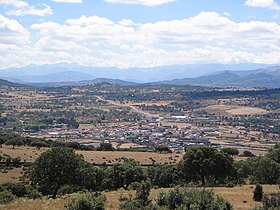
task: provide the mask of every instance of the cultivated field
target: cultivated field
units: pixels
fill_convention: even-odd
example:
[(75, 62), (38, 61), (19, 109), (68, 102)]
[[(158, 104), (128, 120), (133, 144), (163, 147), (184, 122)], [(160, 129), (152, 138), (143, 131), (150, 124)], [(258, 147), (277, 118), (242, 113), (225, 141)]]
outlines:
[(243, 106), (225, 105), (211, 105), (213, 106), (208, 106), (204, 108), (203, 109), (210, 113), (212, 113), (220, 115), (228, 115), (226, 114), (233, 115), (263, 115), (268, 113), (268, 111), (264, 109), (253, 107)]
[[(245, 186), (230, 188), (221, 187), (215, 188), (208, 188), (213, 191), (216, 195), (221, 196), (231, 202), (236, 210), (249, 210), (262, 204), (260, 202), (256, 202), (252, 200), (253, 194), (253, 190), (254, 186), (250, 185), (245, 185)], [(1, 209), (6, 210), (18, 210), (16, 209), (25, 210), (39, 210), (43, 209), (62, 210), (67, 200), (67, 196), (63, 198), (59, 198), (55, 200), (51, 199), (46, 199), (46, 198), (37, 200), (19, 199), (5, 206), (2, 206)], [(121, 195), (129, 195), (129, 194), (133, 195), (136, 193), (132, 191), (118, 190), (119, 191), (103, 192), (107, 199), (107, 201), (105, 205), (105, 209), (110, 210), (117, 210), (120, 204), (119, 199)], [(278, 186), (272, 185), (263, 185), (264, 189), (264, 192), (268, 194), (273, 193), (279, 192)], [(156, 198), (158, 193), (162, 191), (167, 191), (171, 189), (152, 189), (151, 192), (150, 197), (153, 201)]]

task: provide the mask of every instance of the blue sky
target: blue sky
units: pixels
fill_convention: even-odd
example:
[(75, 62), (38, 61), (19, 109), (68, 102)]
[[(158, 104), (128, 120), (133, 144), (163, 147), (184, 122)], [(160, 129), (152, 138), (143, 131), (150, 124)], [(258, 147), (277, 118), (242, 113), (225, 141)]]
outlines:
[(89, 66), (113, 66), (122, 68), (133, 67), (145, 67), (178, 64), (201, 63), (280, 63), (280, 2), (272, 0), (123, 0), (0, 0), (0, 68), (7, 68), (15, 66), (24, 66), (30, 64), (44, 64), (64, 62), (76, 63)]

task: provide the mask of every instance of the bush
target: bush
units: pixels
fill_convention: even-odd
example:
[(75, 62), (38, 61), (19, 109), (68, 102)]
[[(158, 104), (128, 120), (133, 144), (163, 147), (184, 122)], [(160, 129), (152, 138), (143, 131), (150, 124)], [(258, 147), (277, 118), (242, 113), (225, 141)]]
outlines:
[(37, 189), (31, 188), (27, 190), (27, 195), (26, 196), (30, 199), (35, 199), (43, 197), (42, 196), (42, 195)]
[(219, 197), (215, 197), (213, 192), (208, 190), (186, 189), (176, 188), (167, 193), (160, 193), (157, 199), (157, 205), (161, 207), (167, 208), (171, 210), (176, 209), (185, 209), (183, 210), (200, 209), (215, 210), (217, 209), (228, 210), (232, 210), (233, 208), (231, 204), (227, 201), (224, 199)]
[(246, 157), (255, 157), (255, 155), (250, 151), (246, 150), (243, 152), (243, 156)]
[(0, 204), (6, 204), (12, 202), (15, 198), (15, 197), (10, 191), (6, 190), (5, 190), (1, 192), (0, 193)]
[(263, 206), (263, 210), (279, 210), (280, 208), (280, 193), (278, 193), (278, 194), (270, 196), (270, 197), (266, 195), (263, 198), (263, 202), (262, 200)]
[(263, 187), (261, 185), (257, 184), (254, 190), (253, 195), (253, 200), (258, 201), (262, 201), (263, 195)]
[(65, 206), (66, 209), (69, 210), (103, 210), (105, 209), (104, 206), (106, 200), (105, 196), (98, 194), (91, 193), (87, 192), (88, 193), (78, 194), (74, 195), (68, 202)]
[(5, 183), (1, 185), (0, 186), (0, 191), (6, 191), (4, 190), (11, 192), (14, 196), (19, 197), (27, 197), (31, 199), (34, 199), (42, 197), (42, 195), (38, 190), (33, 187), (29, 185), (26, 185), (22, 183)]

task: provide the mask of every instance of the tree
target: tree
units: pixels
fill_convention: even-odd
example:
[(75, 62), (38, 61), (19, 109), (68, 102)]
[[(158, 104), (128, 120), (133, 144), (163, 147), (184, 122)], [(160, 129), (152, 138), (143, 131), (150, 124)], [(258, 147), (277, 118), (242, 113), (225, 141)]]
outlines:
[(66, 148), (53, 148), (41, 154), (35, 161), (31, 169), (31, 180), (33, 184), (38, 185), (41, 190), (45, 190), (45, 194), (52, 194), (52, 198), (56, 198), (57, 193), (61, 186), (68, 184), (69, 185), (78, 183), (79, 175), (79, 171), (82, 164), (84, 162), (82, 156), (75, 154), (73, 150)]
[(258, 201), (262, 201), (263, 195), (263, 187), (259, 184), (258, 183), (255, 187), (253, 194), (253, 200)]
[(188, 178), (194, 179), (198, 178), (201, 182), (204, 187), (207, 179), (212, 178), (214, 183), (219, 180), (232, 175), (234, 169), (233, 166), (233, 159), (228, 155), (213, 148), (202, 146), (192, 147), (187, 149), (185, 154), (182, 160), (180, 161), (179, 166), (180, 170), (185, 174), (185, 178), (190, 179)]
[(107, 182), (114, 186), (112, 188), (117, 189), (122, 187), (125, 189), (127, 189), (131, 183), (136, 182), (140, 182), (145, 179), (145, 175), (143, 169), (140, 164), (136, 161), (132, 159), (125, 159), (123, 163), (115, 165), (107, 169), (105, 173), (107, 174)]
[(156, 185), (160, 187), (170, 187), (170, 186), (178, 184), (180, 179), (179, 172), (177, 166), (164, 165), (160, 165), (158, 166), (148, 167), (147, 171), (148, 173), (148, 177), (152, 182), (153, 185)]
[(224, 148), (220, 150), (227, 154), (233, 156), (237, 156), (239, 153), (238, 149), (234, 148)]
[(274, 160), (275, 161), (280, 164), (280, 144), (277, 144), (273, 147), (275, 148), (270, 149), (268, 153), (267, 152), (267, 157)]
[(115, 150), (111, 143), (101, 143), (99, 147), (96, 149), (99, 151), (114, 151)]
[(243, 156), (248, 157), (254, 157), (255, 155), (251, 152), (247, 150), (246, 149), (243, 153)]
[(5, 136), (0, 136), (0, 148), (2, 148), (2, 146), (6, 141), (7, 140), (3, 137)]
[(12, 145), (14, 150), (15, 146), (22, 146), (24, 143), (22, 139), (16, 138), (12, 138), (8, 140), (4, 143), (7, 145)]
[(172, 152), (168, 146), (163, 145), (159, 145), (155, 147), (155, 149), (156, 151), (161, 153), (164, 152), (168, 153), (172, 153)]
[(280, 166), (278, 163), (271, 159), (266, 157), (253, 157), (255, 158), (250, 158), (248, 161), (249, 172), (251, 176), (251, 180), (253, 183), (268, 184), (274, 184), (278, 182), (280, 171)]
[(137, 189), (136, 192), (136, 200), (138, 200), (141, 204), (142, 206), (146, 206), (150, 203), (149, 196), (151, 188), (151, 183), (149, 181), (145, 181), (144, 183), (143, 181)]
[(30, 144), (30, 146), (36, 147), (39, 151), (41, 147), (48, 147), (49, 146), (48, 143), (42, 140), (34, 140), (36, 141), (32, 141)]

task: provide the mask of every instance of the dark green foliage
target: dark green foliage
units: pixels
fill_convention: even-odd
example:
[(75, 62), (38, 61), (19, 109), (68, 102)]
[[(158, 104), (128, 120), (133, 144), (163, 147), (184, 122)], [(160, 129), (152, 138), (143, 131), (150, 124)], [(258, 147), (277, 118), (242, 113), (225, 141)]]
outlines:
[(243, 156), (248, 157), (254, 157), (255, 155), (251, 152), (247, 150), (246, 149), (243, 153)]
[(237, 156), (239, 153), (238, 149), (234, 148), (224, 148), (220, 150), (227, 154), (233, 156)]
[(151, 181), (153, 185), (155, 185), (159, 187), (170, 187), (173, 185), (179, 184), (180, 178), (180, 174), (178, 170), (177, 166), (164, 165), (161, 165), (157, 166), (150, 167), (146, 170), (148, 171), (148, 177)]
[(6, 141), (6, 138), (5, 137), (0, 135), (0, 148), (2, 148), (2, 143), (3, 145)]
[(278, 193), (278, 194), (270, 196), (266, 195), (265, 194), (262, 201), (263, 205), (263, 210), (279, 210), (280, 208), (280, 193)]
[(269, 149), (271, 150), (267, 153), (267, 157), (272, 159), (279, 164), (280, 164), (280, 144), (278, 144), (273, 147), (275, 148)]
[(136, 190), (136, 194), (135, 198), (129, 197), (121, 197), (120, 199), (121, 203), (120, 208), (122, 210), (143, 210), (154, 209), (154, 208), (150, 200), (149, 201), (149, 196), (151, 187), (151, 183), (149, 181), (145, 181), (145, 182), (140, 183), (137, 189)]
[(88, 193), (77, 194), (75, 195), (71, 198), (70, 199), (65, 206), (66, 210), (103, 210), (105, 209), (104, 206), (106, 200), (105, 196), (93, 193), (87, 192)]
[(29, 185), (21, 183), (5, 183), (0, 185), (0, 192), (3, 191), (7, 191), (11, 192), (14, 196), (19, 197), (27, 197), (33, 199), (40, 198), (42, 195), (38, 190)]
[(115, 150), (111, 143), (101, 143), (99, 147), (96, 149), (99, 151), (114, 151)]
[(135, 182), (139, 182), (143, 181), (146, 177), (143, 169), (140, 164), (136, 161), (132, 159), (124, 159), (124, 162), (120, 164), (114, 165), (110, 167), (105, 171), (106, 177), (104, 181), (104, 188), (111, 189), (117, 189), (122, 187), (125, 189), (127, 189), (131, 183)]
[(96, 191), (101, 189), (102, 182), (104, 182), (104, 177), (105, 179), (106, 175), (103, 169), (98, 167), (95, 167), (90, 164), (85, 162), (81, 167), (80, 169), (79, 176), (80, 176), (79, 181), (79, 186), (85, 189), (93, 191)]
[(7, 145), (12, 145), (13, 146), (13, 150), (15, 146), (20, 146), (24, 145), (24, 143), (22, 139), (18, 138), (13, 138), (8, 140), (4, 143)]
[(46, 141), (40, 140), (35, 140), (31, 142), (30, 145), (30, 146), (37, 147), (35, 148), (40, 149), (42, 147), (48, 147), (49, 145)]
[(158, 152), (163, 152), (172, 153), (172, 152), (168, 146), (160, 145), (159, 145), (155, 147), (155, 150)]
[(15, 197), (10, 191), (6, 190), (5, 190), (1, 192), (0, 193), (0, 204), (6, 204), (14, 200), (15, 198)]
[(271, 159), (266, 157), (255, 157), (248, 160), (247, 169), (250, 176), (251, 180), (254, 183), (267, 184), (276, 184), (279, 178), (280, 170), (280, 166), (278, 163)]
[(79, 155), (75, 154), (75, 152), (69, 149), (65, 148), (53, 148), (41, 154), (35, 161), (31, 169), (31, 180), (33, 184), (37, 185), (44, 194), (52, 194), (52, 197), (55, 198), (60, 187), (66, 184), (75, 184), (79, 182), (79, 173), (81, 166), (83, 162), (83, 158)]
[(139, 186), (136, 191), (136, 200), (140, 202), (142, 206), (146, 206), (150, 203), (149, 196), (151, 188), (151, 183), (148, 181), (144, 182), (142, 182)]
[(253, 194), (253, 200), (258, 201), (262, 201), (263, 195), (263, 187), (261, 185), (257, 184), (255, 187)]
[(167, 193), (162, 193), (158, 195), (157, 201), (157, 205), (164, 207), (166, 207), (171, 210), (176, 209), (193, 210), (191, 209), (208, 210), (232, 210), (233, 208), (231, 204), (227, 201), (222, 198), (218, 197), (217, 198), (215, 197), (213, 192), (207, 190), (189, 189), (176, 188)]
[(186, 180), (190, 181), (191, 180), (200, 179), (203, 186), (205, 185), (207, 180), (215, 184), (218, 181), (223, 181), (227, 177), (232, 175), (234, 171), (233, 163), (233, 159), (225, 153), (221, 152), (216, 149), (208, 147), (193, 147), (187, 149), (185, 154), (182, 160), (180, 161), (179, 166), (180, 169), (185, 176)]

